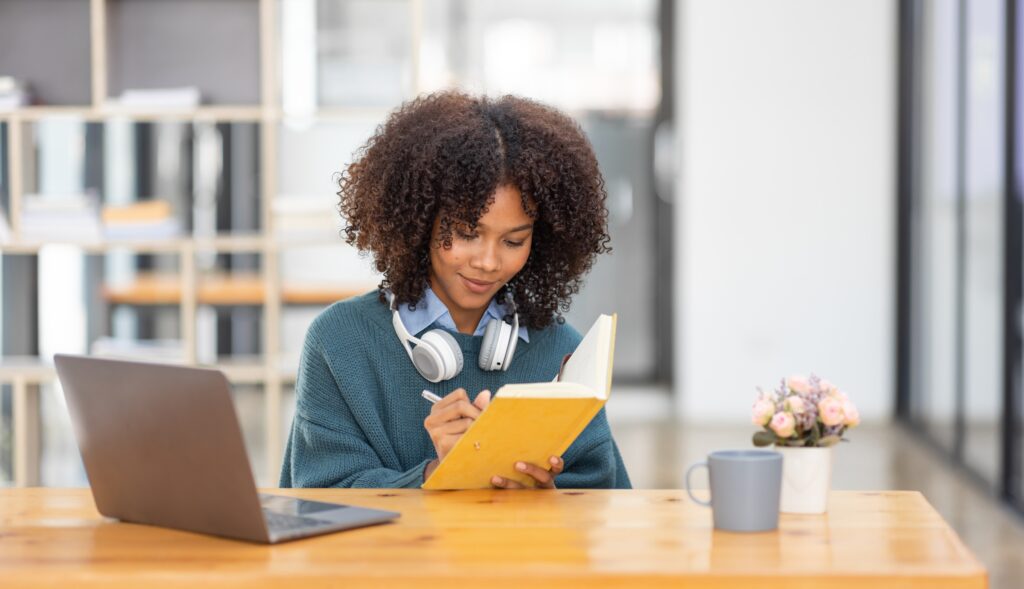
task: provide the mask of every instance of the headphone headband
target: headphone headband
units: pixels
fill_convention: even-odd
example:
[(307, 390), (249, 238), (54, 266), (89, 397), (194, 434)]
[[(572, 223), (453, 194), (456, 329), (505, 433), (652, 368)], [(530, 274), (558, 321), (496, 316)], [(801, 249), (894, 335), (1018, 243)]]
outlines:
[[(398, 337), (410, 360), (420, 375), (433, 383), (454, 378), (463, 368), (463, 354), (457, 342), (451, 334), (442, 329), (436, 329), (426, 332), (422, 339), (414, 337), (407, 329), (402, 322), (394, 293), (389, 290), (385, 293), (392, 315), (392, 324)], [(519, 320), (511, 288), (505, 284), (505, 300), (513, 315), (513, 323), (510, 330), (508, 323), (502, 319), (491, 319), (485, 330), (484, 341), (481, 347), (478, 364), (482, 370), (507, 370), (512, 360), (517, 343), (519, 328)], [(415, 350), (410, 346), (410, 341), (417, 346)]]

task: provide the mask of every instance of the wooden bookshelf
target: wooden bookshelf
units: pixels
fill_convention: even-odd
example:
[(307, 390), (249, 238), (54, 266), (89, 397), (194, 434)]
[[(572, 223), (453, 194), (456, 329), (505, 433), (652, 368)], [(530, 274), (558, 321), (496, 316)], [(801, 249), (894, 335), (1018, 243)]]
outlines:
[(29, 106), (0, 114), (10, 119), (16, 118), (22, 121), (31, 122), (60, 117), (100, 122), (112, 119), (122, 118), (137, 121), (207, 121), (230, 122), (260, 122), (266, 117), (262, 107), (242, 105), (202, 106), (195, 108), (143, 108), (122, 106), (112, 102), (106, 102), (95, 107), (49, 106)]
[[(260, 274), (236, 274), (229, 276), (203, 277), (199, 279), (195, 298), (198, 305), (264, 305), (267, 299), (265, 284)], [(131, 284), (115, 287), (103, 287), (103, 297), (108, 303), (127, 305), (179, 305), (183, 298), (182, 277), (175, 275), (141, 275)], [(374, 287), (370, 285), (355, 288), (318, 285), (292, 285), (286, 284), (281, 286), (281, 300), (282, 304), (307, 305), (326, 305), (364, 293)]]
[[(180, 333), (186, 364), (197, 364), (197, 314), (207, 305), (259, 305), (262, 348), (261, 356), (216, 363), (233, 382), (263, 385), (266, 464), (256, 465), (267, 481), (275, 481), (283, 451), (282, 390), (295, 381), (295, 366), (285, 363), (280, 345), (283, 307), (326, 304), (368, 291), (373, 285), (355, 288), (283, 283), (280, 263), (281, 253), (293, 247), (342, 244), (341, 238), (318, 234), (281, 237), (275, 230), (272, 204), (279, 191), (279, 128), (289, 120), (280, 103), (280, 39), (281, 0), (69, 0), (41, 3), (36, 0), (3, 0), (12, 7), (0, 24), (0, 35), (12, 41), (14, 50), (0, 56), (0, 71), (28, 81), (41, 103), (0, 113), (0, 121), (7, 123), (8, 217), (11, 238), (0, 246), (0, 254), (36, 256), (50, 245), (67, 245), (97, 256), (115, 251), (177, 256), (179, 263), (175, 276), (142, 276), (127, 286), (103, 288), (100, 297), (108, 305), (176, 305), (179, 309)], [(209, 122), (253, 123), (258, 130), (258, 183), (254, 198), (260, 212), (258, 232), (181, 238), (81, 241), (61, 239), (27, 241), (19, 234), (23, 197), (33, 189), (32, 125), (56, 119), (102, 123), (111, 121), (204, 123)], [(57, 377), (46, 360), (30, 358), (0, 358), (0, 383), (13, 385), (15, 486), (38, 484), (39, 388)], [(120, 93), (129, 88), (165, 88), (196, 85), (201, 91), (205, 104), (187, 109), (128, 108), (117, 103)], [(259, 270), (247, 275), (208, 276), (196, 259), (210, 252), (259, 255)], [(330, 107), (315, 109), (310, 118), (315, 122), (383, 120), (387, 107)], [(420, 0), (409, 0), (411, 64), (418, 65), (423, 5)], [(46, 39), (46, 56), (40, 57), (40, 39)], [(420, 92), (414, 72), (412, 94)]]
[[(0, 383), (13, 383), (18, 381), (27, 386), (36, 386), (57, 382), (57, 372), (51, 360), (34, 356), (28, 357), (15, 357), (0, 358)], [(223, 372), (230, 382), (241, 384), (264, 384), (267, 378), (266, 359), (258, 356), (223, 357), (212, 363), (195, 363), (195, 365), (219, 369)], [(273, 378), (278, 379), (284, 384), (294, 383), (297, 367), (294, 363), (279, 362)]]
[(298, 247), (321, 246), (341, 246), (341, 239), (316, 236), (275, 237), (258, 233), (251, 234), (227, 234), (209, 237), (170, 238), (150, 239), (111, 239), (92, 241), (85, 241), (54, 239), (45, 241), (20, 239), (15, 241), (0, 242), (0, 253), (9, 254), (38, 254), (42, 248), (52, 245), (65, 245), (81, 249), (85, 253), (100, 254), (118, 250), (124, 250), (140, 253), (180, 253), (185, 246), (189, 246), (198, 251), (234, 252), (238, 253), (288, 249)]

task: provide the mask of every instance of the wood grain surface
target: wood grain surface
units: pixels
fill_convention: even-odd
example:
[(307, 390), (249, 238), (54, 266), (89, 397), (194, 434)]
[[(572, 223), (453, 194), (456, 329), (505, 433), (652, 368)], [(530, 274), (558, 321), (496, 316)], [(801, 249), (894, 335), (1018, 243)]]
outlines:
[(820, 516), (782, 516), (779, 530), (769, 533), (739, 534), (712, 530), (710, 510), (692, 504), (680, 490), (582, 491), (451, 491), (336, 489), (267, 490), (276, 493), (398, 511), (403, 515), (397, 522), (269, 546), (119, 522), (98, 516), (88, 489), (0, 489), (0, 587), (38, 586), (83, 587), (231, 586), (242, 587), (524, 587), (692, 587), (741, 588), (866, 587), (986, 588), (987, 572), (925, 499), (917, 492), (833, 492), (828, 515)]

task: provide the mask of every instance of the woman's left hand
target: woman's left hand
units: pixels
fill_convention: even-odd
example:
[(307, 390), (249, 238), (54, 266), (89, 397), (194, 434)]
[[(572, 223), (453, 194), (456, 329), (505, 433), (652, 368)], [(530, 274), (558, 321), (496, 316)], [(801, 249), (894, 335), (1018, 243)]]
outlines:
[[(553, 456), (549, 459), (550, 469), (546, 469), (531, 463), (521, 462), (517, 462), (515, 466), (516, 470), (532, 477), (535, 481), (534, 488), (554, 489), (555, 485), (554, 478), (564, 470), (564, 463), (560, 457)], [(511, 489), (523, 489), (528, 487), (519, 483), (519, 482), (495, 475), (491, 480), (492, 485), (496, 488)]]

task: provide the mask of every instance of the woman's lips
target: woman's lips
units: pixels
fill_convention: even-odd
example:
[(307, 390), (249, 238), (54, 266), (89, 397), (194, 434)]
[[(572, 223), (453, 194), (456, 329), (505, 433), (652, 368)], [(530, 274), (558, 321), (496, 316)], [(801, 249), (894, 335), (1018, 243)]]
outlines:
[(459, 275), (466, 288), (472, 292), (478, 294), (484, 294), (491, 290), (495, 282), (480, 282), (469, 279), (461, 275)]

